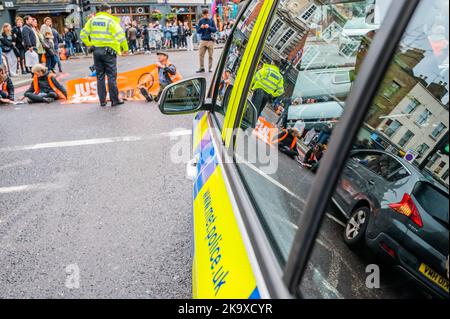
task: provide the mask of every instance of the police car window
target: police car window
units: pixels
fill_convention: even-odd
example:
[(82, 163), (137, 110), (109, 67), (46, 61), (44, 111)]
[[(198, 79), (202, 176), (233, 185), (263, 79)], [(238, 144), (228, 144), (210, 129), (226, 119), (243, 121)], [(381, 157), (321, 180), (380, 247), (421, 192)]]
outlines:
[[(301, 295), (308, 298), (449, 298), (448, 268), (449, 242), (448, 218), (449, 196), (449, 178), (446, 172), (449, 168), (449, 90), (448, 81), (449, 51), (449, 2), (445, 0), (422, 0), (404, 35), (354, 144), (354, 149), (346, 166), (341, 175), (317, 238), (315, 246), (300, 286)], [(365, 169), (366, 165), (377, 171), (383, 179), (377, 180)], [(362, 58), (368, 51), (363, 49), (358, 53)]]
[[(327, 150), (330, 137), (345, 108), (345, 104), (362, 59), (360, 52), (370, 46), (373, 34), (379, 27), (390, 1), (313, 1), (287, 0), (280, 3), (267, 33), (262, 54), (256, 72), (252, 76), (251, 90), (237, 137), (235, 156), (238, 169), (270, 238), (282, 264), (287, 259), (297, 228), (297, 222), (302, 214), (311, 187), (315, 180), (315, 172), (319, 169), (321, 160)], [(250, 109), (257, 114), (257, 122), (251, 123), (251, 117), (246, 115)]]
[(217, 102), (215, 108), (215, 114), (220, 124), (223, 125), (224, 117), (227, 111), (229, 100), (238, 71), (240, 67), (243, 55), (252, 31), (254, 27), (256, 17), (258, 16), (263, 4), (264, 0), (252, 0), (248, 5), (240, 20), (236, 22), (237, 24), (236, 28), (230, 40), (231, 44), (229, 51), (225, 55), (225, 59), (219, 86), (217, 89)]

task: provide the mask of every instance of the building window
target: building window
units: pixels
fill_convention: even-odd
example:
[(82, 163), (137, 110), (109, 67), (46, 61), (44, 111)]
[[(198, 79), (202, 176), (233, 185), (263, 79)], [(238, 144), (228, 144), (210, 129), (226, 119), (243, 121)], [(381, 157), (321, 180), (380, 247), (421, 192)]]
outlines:
[(447, 169), (442, 176), (442, 179), (445, 180), (449, 178), (449, 170)]
[(313, 17), (315, 13), (318, 8), (315, 4), (311, 4), (309, 8), (301, 14), (300, 19), (304, 21), (305, 22), (309, 22), (307, 21), (311, 19), (311, 17)]
[(297, 69), (300, 71), (309, 69), (309, 67), (317, 58), (320, 54), (320, 49), (316, 46), (311, 46), (307, 47), (302, 56), (298, 64), (297, 65)]
[(446, 162), (442, 161), (439, 165), (434, 171), (435, 174), (440, 174), (443, 169), (445, 168), (446, 164)]
[(283, 36), (280, 41), (276, 44), (275, 49), (279, 51), (283, 50), (282, 49), (289, 40), (294, 34), (295, 33), (294, 30), (290, 29), (283, 35)]
[(435, 153), (430, 159), (430, 160), (427, 165), (427, 168), (431, 168), (441, 157), (438, 153)]
[(386, 89), (383, 95), (388, 99), (392, 98), (401, 88), (401, 85), (398, 83), (394, 81), (393, 81), (390, 86)]
[(423, 126), (427, 123), (429, 119), (432, 114), (428, 109), (425, 109), (420, 115), (416, 122), (419, 126)]
[(434, 139), (437, 139), (442, 133), (446, 128), (446, 127), (443, 123), (439, 123), (433, 131), (431, 135)]
[(412, 133), (409, 129), (400, 140), (398, 144), (402, 147), (403, 147), (414, 137), (414, 133)]
[(280, 19), (277, 19), (273, 25), (271, 29), (267, 38), (267, 40), (269, 43), (278, 32), (284, 24)]
[(420, 104), (420, 103), (417, 99), (413, 98), (412, 98), (405, 109), (405, 113), (408, 114), (410, 114), (414, 112)]
[(386, 123), (385, 133), (388, 137), (392, 137), (399, 129), (402, 125), (399, 121), (395, 120), (394, 121), (390, 120), (389, 119)]
[(430, 148), (426, 143), (424, 143), (420, 145), (417, 149), (417, 151), (420, 157), (424, 156), (425, 154)]

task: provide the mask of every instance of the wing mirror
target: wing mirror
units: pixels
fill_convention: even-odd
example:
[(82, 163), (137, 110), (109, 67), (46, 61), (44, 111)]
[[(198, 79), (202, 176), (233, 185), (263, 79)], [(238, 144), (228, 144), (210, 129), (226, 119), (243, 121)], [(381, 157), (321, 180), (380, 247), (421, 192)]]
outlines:
[(166, 87), (162, 93), (159, 105), (160, 111), (164, 114), (170, 115), (194, 113), (206, 108), (205, 102), (206, 92), (206, 78), (200, 77), (187, 79), (174, 83)]

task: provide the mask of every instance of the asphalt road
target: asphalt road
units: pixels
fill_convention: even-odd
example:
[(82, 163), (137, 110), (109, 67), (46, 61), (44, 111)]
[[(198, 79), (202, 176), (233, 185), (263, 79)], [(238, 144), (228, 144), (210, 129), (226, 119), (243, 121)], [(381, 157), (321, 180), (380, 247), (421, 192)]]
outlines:
[[(191, 294), (192, 184), (185, 176), (185, 164), (172, 162), (171, 152), (175, 146), (185, 145), (190, 148), (192, 116), (167, 117), (161, 114), (154, 103), (134, 102), (115, 109), (102, 109), (95, 104), (73, 105), (25, 105), (0, 107), (0, 298), (189, 298)], [(171, 60), (185, 77), (194, 76), (197, 65), (197, 53), (179, 52), (171, 54)], [(62, 81), (89, 75), (90, 58), (66, 62), (63, 67), (66, 73), (59, 77)], [(155, 62), (155, 54), (119, 58), (119, 72), (129, 70)], [(17, 88), (18, 95), (26, 89)]]

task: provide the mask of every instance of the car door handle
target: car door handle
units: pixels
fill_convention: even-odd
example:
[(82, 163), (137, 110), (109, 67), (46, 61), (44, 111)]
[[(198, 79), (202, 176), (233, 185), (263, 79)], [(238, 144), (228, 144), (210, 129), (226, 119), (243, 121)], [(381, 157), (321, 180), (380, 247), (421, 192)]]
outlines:
[(370, 180), (368, 181), (369, 185), (373, 185), (371, 186), (375, 185), (375, 181), (374, 180)]

